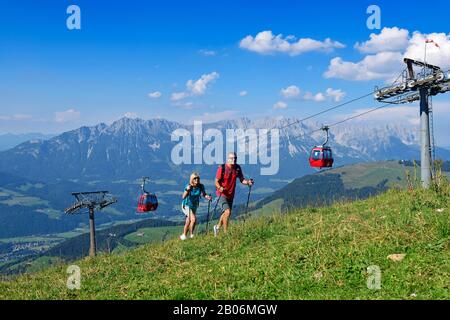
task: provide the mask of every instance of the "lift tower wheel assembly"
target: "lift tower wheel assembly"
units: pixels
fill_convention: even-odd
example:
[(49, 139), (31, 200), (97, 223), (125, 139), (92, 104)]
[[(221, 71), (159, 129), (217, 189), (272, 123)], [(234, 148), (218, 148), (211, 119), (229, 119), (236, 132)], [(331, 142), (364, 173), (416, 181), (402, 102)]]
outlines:
[(71, 194), (76, 198), (76, 202), (65, 210), (65, 214), (74, 214), (85, 213), (86, 211), (81, 209), (88, 209), (89, 216), (90, 238), (90, 245), (89, 254), (91, 257), (96, 255), (96, 247), (95, 224), (95, 211), (100, 210), (112, 204), (117, 202), (117, 199), (113, 197), (108, 191), (96, 191), (92, 192), (75, 192)]

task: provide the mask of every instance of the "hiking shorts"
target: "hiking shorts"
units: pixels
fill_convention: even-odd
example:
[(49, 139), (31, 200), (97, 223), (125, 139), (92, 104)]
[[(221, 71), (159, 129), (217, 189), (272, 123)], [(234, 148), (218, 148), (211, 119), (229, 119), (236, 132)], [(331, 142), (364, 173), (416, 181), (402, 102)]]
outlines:
[(186, 205), (184, 207), (182, 204), (181, 208), (183, 213), (186, 217), (189, 217), (190, 212), (191, 213), (196, 214), (196, 211), (192, 210), (191, 208)]
[(227, 199), (227, 198), (222, 196), (219, 201), (218, 206), (219, 209), (222, 214), (225, 210), (230, 209), (230, 211), (231, 211), (233, 204), (233, 199)]

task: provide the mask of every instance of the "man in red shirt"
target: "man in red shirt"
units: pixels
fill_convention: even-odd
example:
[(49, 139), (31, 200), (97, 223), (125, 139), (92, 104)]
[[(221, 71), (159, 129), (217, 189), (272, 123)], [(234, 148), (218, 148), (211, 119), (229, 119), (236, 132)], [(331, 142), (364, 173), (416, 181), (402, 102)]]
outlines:
[(217, 190), (216, 194), (220, 197), (218, 205), (221, 210), (221, 215), (218, 224), (213, 226), (214, 232), (214, 236), (217, 236), (221, 226), (223, 225), (225, 234), (227, 232), (228, 222), (231, 213), (233, 202), (236, 186), (236, 179), (238, 178), (242, 184), (252, 186), (254, 182), (253, 179), (245, 179), (243, 175), (241, 167), (237, 163), (237, 158), (236, 153), (232, 152), (228, 154), (228, 155), (226, 164), (219, 166), (216, 174), (215, 185)]

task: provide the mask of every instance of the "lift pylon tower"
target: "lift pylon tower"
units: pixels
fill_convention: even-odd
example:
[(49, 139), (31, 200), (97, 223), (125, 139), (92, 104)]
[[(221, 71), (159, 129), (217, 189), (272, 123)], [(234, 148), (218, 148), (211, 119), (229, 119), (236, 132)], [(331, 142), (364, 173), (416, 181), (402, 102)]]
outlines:
[(76, 198), (76, 202), (71, 206), (64, 210), (66, 214), (78, 214), (87, 212), (81, 209), (88, 209), (90, 225), (90, 245), (89, 256), (96, 256), (96, 246), (95, 229), (95, 225), (94, 216), (95, 210), (100, 210), (112, 204), (117, 202), (117, 199), (113, 197), (108, 191), (96, 191), (92, 192), (75, 192), (71, 194)]
[[(421, 179), (423, 188), (429, 188), (432, 177), (432, 162), (430, 142), (430, 119), (429, 98), (433, 96), (450, 91), (450, 71), (443, 72), (440, 67), (416, 60), (405, 58), (406, 68), (402, 75), (402, 80), (398, 83), (394, 83), (391, 87), (377, 88), (376, 86), (374, 97), (378, 102), (397, 104), (410, 103), (416, 101), (420, 101), (420, 131), (421, 153)], [(414, 72), (414, 67), (420, 67), (421, 71), (417, 73)]]

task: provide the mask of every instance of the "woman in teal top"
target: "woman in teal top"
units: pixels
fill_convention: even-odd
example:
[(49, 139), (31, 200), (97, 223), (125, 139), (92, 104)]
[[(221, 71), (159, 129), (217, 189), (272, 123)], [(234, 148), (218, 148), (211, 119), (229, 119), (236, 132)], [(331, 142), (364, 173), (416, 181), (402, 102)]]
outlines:
[(200, 196), (205, 197), (209, 202), (213, 198), (209, 195), (207, 195), (203, 184), (200, 183), (200, 177), (198, 173), (195, 172), (191, 174), (189, 184), (187, 184), (183, 193), (182, 210), (186, 217), (186, 222), (184, 228), (183, 233), (180, 237), (181, 240), (186, 240), (188, 231), (190, 232), (190, 238), (194, 237), (193, 233), (195, 228), (196, 222), (196, 212), (199, 205)]

